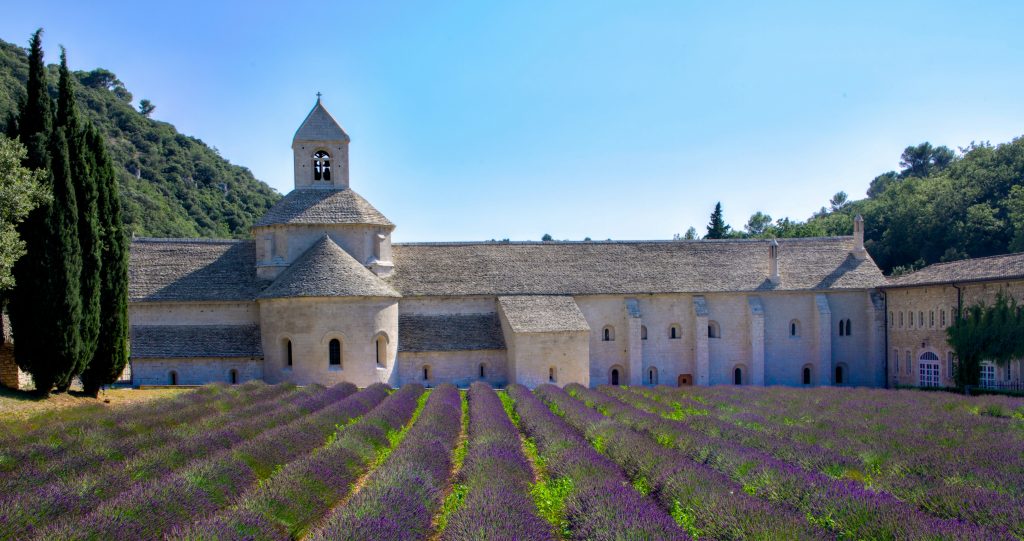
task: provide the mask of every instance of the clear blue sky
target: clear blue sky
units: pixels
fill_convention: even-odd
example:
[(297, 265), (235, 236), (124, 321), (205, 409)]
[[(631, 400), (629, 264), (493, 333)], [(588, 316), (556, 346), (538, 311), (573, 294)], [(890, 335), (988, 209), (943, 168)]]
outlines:
[(739, 229), (755, 210), (803, 220), (841, 189), (860, 199), (874, 175), (897, 168), (902, 148), (925, 140), (955, 148), (976, 141), (1006, 142), (1024, 133), (1024, 2), (808, 2), (766, 6), (751, 2), (287, 2), (157, 2), (106, 2), (104, 6), (39, 0), (6, 4), (0, 24), (0, 38), (24, 45), (34, 28), (44, 26), (48, 62), (56, 61), (58, 43), (67, 46), (72, 69), (106, 68), (116, 73), (136, 96), (156, 103), (154, 116), (200, 138), (283, 193), (292, 188), (290, 139), (321, 90), (327, 107), (351, 135), (352, 186), (397, 224), (396, 241), (508, 239), (537, 241), (544, 232), (561, 239), (666, 239), (692, 225), (702, 234), (715, 201), (722, 201), (728, 222)]

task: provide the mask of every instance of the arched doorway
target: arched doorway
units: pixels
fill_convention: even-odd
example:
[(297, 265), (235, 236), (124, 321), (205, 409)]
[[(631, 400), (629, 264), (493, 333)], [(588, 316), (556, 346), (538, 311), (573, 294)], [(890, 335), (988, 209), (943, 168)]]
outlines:
[(238, 383), (238, 373), (236, 369), (231, 369), (229, 372), (229, 382), (233, 385)]
[(743, 379), (742, 368), (736, 367), (734, 370), (734, 385), (743, 385)]
[(692, 374), (680, 374), (677, 379), (677, 384), (679, 387), (688, 386), (692, 385)]
[(611, 385), (619, 386), (620, 373), (617, 368), (612, 368), (610, 375), (610, 379)]
[(835, 385), (842, 385), (844, 382), (844, 367), (841, 365), (835, 367)]
[(919, 386), (924, 387), (936, 387), (940, 386), (940, 369), (939, 358), (937, 354), (933, 352), (925, 352), (919, 358)]
[(169, 384), (173, 386), (174, 385), (178, 385), (178, 376), (176, 372), (172, 370), (169, 374), (169, 380), (170, 380)]

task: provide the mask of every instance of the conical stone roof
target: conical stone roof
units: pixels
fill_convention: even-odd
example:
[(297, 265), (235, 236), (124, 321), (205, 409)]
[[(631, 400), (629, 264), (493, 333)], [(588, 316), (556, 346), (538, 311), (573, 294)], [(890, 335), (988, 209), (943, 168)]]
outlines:
[(361, 264), (339, 246), (329, 236), (324, 235), (285, 271), (261, 294), (259, 298), (320, 297), (347, 297), (351, 296), (374, 297), (401, 297), (399, 293)]
[(293, 141), (339, 141), (350, 142), (350, 138), (317, 98), (317, 103), (307, 116), (295, 134)]

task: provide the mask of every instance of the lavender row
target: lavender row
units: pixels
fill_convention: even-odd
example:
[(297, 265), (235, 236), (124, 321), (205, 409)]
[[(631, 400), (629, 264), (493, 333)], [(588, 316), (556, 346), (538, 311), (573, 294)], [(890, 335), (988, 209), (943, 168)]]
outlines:
[(367, 470), (381, 451), (388, 448), (390, 436), (400, 430), (413, 416), (424, 390), (420, 384), (410, 384), (392, 394), (377, 407), (354, 423), (345, 427), (334, 440), (322, 448), (285, 466), (281, 471), (246, 492), (234, 506), (211, 518), (180, 528), (168, 537), (180, 541), (284, 541), (301, 538), (304, 530), (350, 492), (354, 484)]
[[(26, 491), (6, 495), (0, 499), (0, 539), (23, 538), (29, 533), (60, 518), (69, 519), (85, 515), (104, 502), (144, 481), (161, 477), (198, 457), (229, 448), (254, 437), (269, 428), (291, 421), (311, 411), (297, 407), (292, 401), (279, 400), (264, 406), (263, 411), (248, 418), (239, 418), (219, 430), (199, 433), (194, 437), (173, 440), (166, 445), (141, 454), (128, 462), (114, 461), (106, 462), (99, 469), (63, 479)], [(316, 397), (322, 400), (336, 400), (357, 390), (352, 384), (342, 384), (328, 389), (315, 385), (289, 396), (291, 400)]]
[(602, 401), (604, 396), (578, 385), (567, 386), (567, 391), (546, 384), (536, 390), (537, 395), (563, 412), (565, 420), (601, 448), (602, 453), (620, 465), (635, 484), (644, 487), (694, 537), (718, 539), (827, 539), (835, 536), (807, 522), (802, 514), (789, 506), (771, 504), (745, 493), (742, 487), (727, 476), (703, 464), (691, 460), (678, 451), (666, 448), (645, 435), (602, 415), (596, 415), (584, 402)]
[(377, 384), (355, 394), (332, 403), (313, 413), (267, 431), (253, 439), (194, 462), (182, 469), (148, 483), (139, 483), (80, 520), (63, 520), (42, 532), (39, 539), (64, 540), (93, 539), (119, 540), (152, 539), (192, 520), (210, 515), (232, 503), (249, 487), (270, 476), (274, 470), (324, 444), (325, 440), (341, 426), (372, 409), (388, 396), (388, 388), (382, 384)]
[(35, 444), (33, 449), (24, 451), (25, 457), (21, 459), (22, 466), (0, 481), (0, 491), (9, 494), (41, 486), (59, 479), (88, 472), (112, 461), (126, 461), (145, 451), (165, 445), (169, 442), (190, 436), (196, 432), (218, 428), (239, 418), (245, 418), (259, 411), (268, 403), (279, 399), (296, 388), (292, 385), (267, 386), (261, 385), (248, 392), (225, 394), (222, 399), (183, 409), (177, 422), (157, 422), (145, 428), (129, 428), (123, 423), (111, 427), (64, 438), (61, 445)]
[(454, 447), (461, 431), (461, 400), (458, 390), (450, 384), (442, 384), (433, 390), (419, 418), (406, 434), (405, 438), (382, 465), (372, 473), (367, 482), (346, 504), (335, 509), (322, 526), (307, 537), (311, 541), (372, 539), (379, 541), (393, 540), (426, 539), (431, 532), (433, 515), (440, 505), (448, 483)]
[(660, 443), (676, 448), (693, 460), (706, 463), (740, 483), (747, 492), (774, 503), (791, 506), (807, 514), (809, 520), (843, 536), (861, 539), (963, 539), (972, 540), (1011, 539), (1010, 533), (998, 528), (985, 529), (962, 521), (935, 518), (887, 494), (867, 490), (858, 482), (831, 478), (821, 473), (811, 472), (777, 459), (763, 452), (748, 448), (725, 439), (711, 437), (688, 427), (685, 422), (675, 422), (641, 410), (603, 393), (589, 395), (595, 406), (612, 418), (649, 435)]
[[(916, 426), (919, 422), (907, 404), (891, 405), (905, 400), (903, 396), (887, 399), (892, 395), (875, 391), (836, 389), (837, 401), (849, 403), (848, 393), (860, 395), (858, 407), (842, 411), (841, 417), (863, 419), (858, 423), (842, 422), (827, 414), (814, 439), (828, 445), (801, 442), (797, 437), (806, 437), (808, 431), (798, 431), (769, 422), (765, 416), (784, 407), (760, 404), (763, 414), (734, 407), (726, 408), (732, 413), (686, 420), (689, 427), (705, 434), (761, 450), (779, 459), (835, 477), (845, 477), (864, 482), (914, 504), (924, 511), (937, 517), (960, 519), (981, 525), (1007, 528), (1024, 538), (1024, 499), (1020, 495), (1024, 481), (1024, 471), (1014, 465), (1024, 453), (1024, 443), (1014, 437), (1007, 421), (992, 420), (1000, 434), (976, 433), (969, 419), (960, 419), (955, 427)], [(793, 390), (774, 390), (749, 392), (751, 398), (764, 394), (781, 402), (779, 395), (791, 396), (809, 411), (819, 416), (824, 405), (811, 403)], [(935, 393), (916, 393), (920, 398), (916, 409), (927, 410), (930, 403), (947, 404), (963, 398), (932, 397)], [(943, 417), (942, 411), (935, 411), (931, 417)], [(726, 395), (727, 391), (716, 389), (712, 393)], [(609, 394), (630, 392), (608, 389)], [(647, 410), (650, 404), (636, 403)], [(892, 427), (900, 423), (913, 426)], [(987, 480), (1000, 479), (998, 485)]]
[(541, 541), (554, 539), (551, 526), (537, 515), (536, 507), (529, 493), (534, 474), (530, 464), (523, 452), (516, 428), (507, 415), (497, 394), (488, 384), (477, 382), (471, 385), (468, 395), (469, 409), (469, 441), (467, 454), (457, 481), (468, 490), (462, 503), (449, 519), (440, 539), (446, 541), (499, 539), (534, 540)]
[(566, 479), (571, 486), (571, 490), (565, 501), (569, 538), (601, 541), (615, 539), (676, 540), (689, 538), (667, 513), (651, 500), (643, 496), (632, 487), (619, 467), (598, 452), (580, 435), (527, 389), (520, 385), (511, 385), (507, 392), (514, 401), (521, 427), (535, 442), (549, 474), (554, 479)]

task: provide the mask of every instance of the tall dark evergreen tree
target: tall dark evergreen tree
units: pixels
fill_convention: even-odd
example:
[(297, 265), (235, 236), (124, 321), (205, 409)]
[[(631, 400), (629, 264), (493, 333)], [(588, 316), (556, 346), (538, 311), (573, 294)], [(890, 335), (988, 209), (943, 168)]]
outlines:
[[(69, 153), (64, 126), (54, 129), (50, 147), (50, 177), (53, 188), (53, 199), (47, 218), (48, 234), (44, 259), (47, 271), (46, 288), (36, 294), (36, 300), (48, 315), (39, 328), (38, 337), (42, 342), (35, 347), (36, 356), (31, 360), (31, 373), (39, 394), (47, 394), (51, 388), (67, 389), (80, 363), (81, 351), (81, 299), (79, 283), (82, 266), (82, 261), (77, 229), (78, 217), (75, 190), (71, 179)], [(15, 342), (17, 348), (19, 339), (16, 335)]]
[[(47, 344), (43, 329), (51, 318), (48, 308), (41, 300), (48, 287), (49, 270), (46, 259), (49, 205), (42, 205), (31, 212), (18, 228), (19, 235), (25, 243), (25, 255), (16, 262), (12, 270), (16, 285), (10, 293), (8, 308), (15, 345), (15, 359), (21, 368), (30, 373), (43, 369), (45, 362), (42, 358), (47, 353), (39, 347)], [(33, 33), (30, 45), (27, 96), (22, 105), (17, 123), (20, 139), (27, 151), (25, 166), (32, 169), (46, 169), (49, 165), (47, 147), (52, 125), (51, 100), (47, 92), (48, 86), (41, 42), (42, 28)], [(52, 175), (47, 175), (44, 179), (46, 191), (52, 190)]]
[[(100, 276), (101, 270), (100, 247), (100, 231), (98, 211), (98, 194), (95, 176), (96, 158), (86, 141), (86, 134), (83, 123), (78, 114), (75, 99), (74, 80), (67, 66), (66, 51), (62, 48), (61, 55), (58, 102), (55, 127), (64, 128), (68, 149), (70, 178), (75, 190), (78, 218), (77, 231), (82, 260), (80, 280), (81, 308), (81, 322), (80, 327), (81, 351), (73, 371), (76, 375), (82, 373), (93, 356), (100, 325)], [(58, 387), (62, 391), (67, 389)]]
[(95, 176), (99, 197), (102, 266), (100, 296), (100, 329), (94, 355), (81, 376), (85, 392), (96, 397), (101, 386), (115, 382), (128, 362), (128, 318), (127, 311), (129, 246), (122, 222), (117, 178), (102, 137), (96, 129), (88, 129), (86, 137), (90, 155), (95, 156)]
[(710, 221), (707, 227), (707, 234), (704, 238), (711, 239), (721, 239), (728, 236), (730, 227), (725, 223), (721, 203), (717, 202), (714, 210), (710, 217)]

